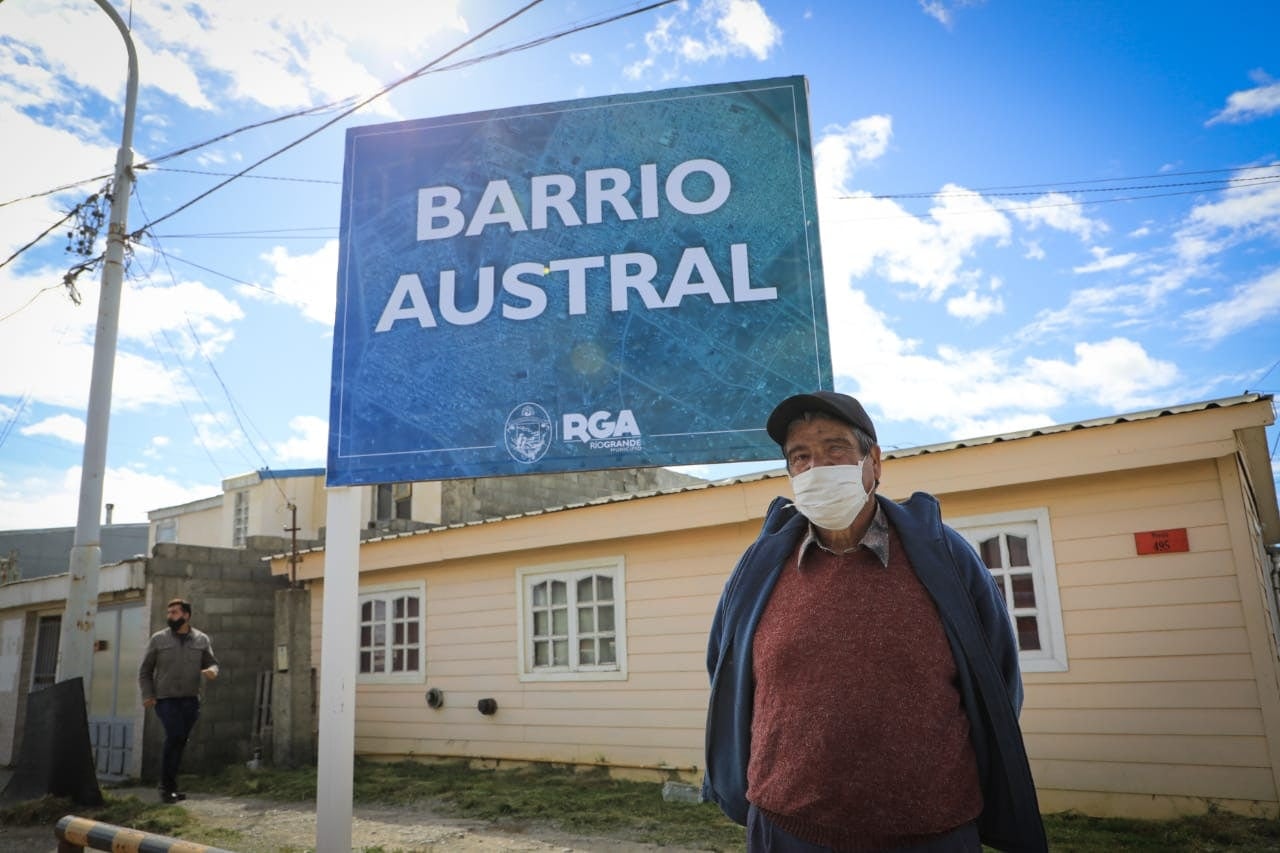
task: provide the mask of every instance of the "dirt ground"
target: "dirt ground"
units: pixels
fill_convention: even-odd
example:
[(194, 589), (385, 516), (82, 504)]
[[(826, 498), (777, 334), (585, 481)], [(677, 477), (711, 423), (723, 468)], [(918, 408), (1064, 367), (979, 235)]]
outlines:
[[(545, 826), (497, 827), (484, 822), (440, 816), (423, 807), (355, 806), (351, 849), (380, 848), (385, 851), (458, 851), (462, 853), (479, 853), (483, 851), (539, 851), (621, 853), (662, 850), (666, 853), (688, 853), (692, 851), (599, 837), (583, 837), (561, 833)], [(297, 851), (315, 849), (315, 803), (285, 803), (194, 793), (181, 805), (206, 825), (238, 830), (245, 841), (236, 853), (274, 853), (290, 849)], [(0, 826), (0, 851), (16, 853), (57, 853), (57, 843), (52, 828)], [(155, 797), (154, 789), (113, 789), (115, 796)]]

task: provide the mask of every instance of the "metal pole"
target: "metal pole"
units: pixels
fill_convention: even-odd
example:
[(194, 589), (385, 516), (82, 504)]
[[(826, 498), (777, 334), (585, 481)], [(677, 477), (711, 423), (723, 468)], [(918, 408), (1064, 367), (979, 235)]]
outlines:
[(122, 33), (128, 54), (128, 76), (121, 146), (118, 150), (111, 199), (109, 227), (103, 271), (88, 405), (77, 521), (70, 559), (66, 610), (62, 620), (57, 673), (58, 681), (81, 677), (88, 692), (92, 666), (92, 649), (101, 559), (100, 522), (113, 375), (124, 268), (127, 215), (132, 186), (132, 139), (138, 87), (138, 58), (127, 26), (107, 0), (94, 0)]

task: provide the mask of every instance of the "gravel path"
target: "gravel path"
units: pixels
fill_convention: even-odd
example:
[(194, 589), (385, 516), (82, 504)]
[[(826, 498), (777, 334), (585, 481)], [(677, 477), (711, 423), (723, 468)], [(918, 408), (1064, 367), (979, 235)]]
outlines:
[[(545, 826), (517, 828), (507, 825), (496, 827), (486, 822), (440, 816), (425, 806), (399, 807), (357, 805), (354, 809), (352, 833), (353, 851), (379, 847), (384, 851), (458, 851), (464, 853), (487, 851), (538, 851), (624, 853), (661, 850), (665, 853), (691, 853), (677, 848), (565, 834)], [(237, 849), (238, 853), (278, 853), (283, 850), (303, 851), (315, 848), (315, 803), (287, 803), (194, 793), (178, 807), (186, 808), (205, 825), (240, 831), (245, 842)], [(57, 844), (51, 826), (46, 828), (0, 826), (0, 850), (27, 853), (57, 853)], [(146, 799), (155, 797), (154, 788), (113, 789), (114, 796)]]

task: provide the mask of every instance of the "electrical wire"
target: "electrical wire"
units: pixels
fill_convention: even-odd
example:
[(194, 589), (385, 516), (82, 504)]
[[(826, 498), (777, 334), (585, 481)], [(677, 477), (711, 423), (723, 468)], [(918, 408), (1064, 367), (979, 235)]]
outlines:
[(135, 234), (153, 227), (161, 222), (165, 221), (228, 185), (259, 166), (285, 153), (403, 84), (415, 78), (424, 71), (464, 49), (540, 4), (544, 0), (531, 0), (526, 5), (470, 38), (416, 71), (402, 77), (361, 100), (352, 106), (342, 110), (335, 116), (295, 140), (259, 159), (238, 172), (163, 215), (136, 230)]

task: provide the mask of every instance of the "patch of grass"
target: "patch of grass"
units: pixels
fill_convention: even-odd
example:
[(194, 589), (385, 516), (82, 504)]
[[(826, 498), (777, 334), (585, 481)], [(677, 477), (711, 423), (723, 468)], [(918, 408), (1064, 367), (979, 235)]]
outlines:
[(70, 799), (47, 796), (34, 800), (19, 803), (0, 809), (0, 823), (11, 825), (53, 825), (63, 816), (70, 814), (120, 826), (127, 826), (154, 833), (169, 835), (182, 831), (191, 825), (190, 816), (183, 809), (156, 803), (144, 803), (136, 797), (117, 798), (106, 794), (103, 805), (96, 807), (77, 805)]
[[(356, 760), (352, 798), (358, 803), (397, 805), (428, 803), (442, 814), (493, 822), (511, 829), (526, 829), (534, 825), (549, 826), (563, 832), (712, 850), (742, 850), (745, 831), (724, 817), (716, 806), (666, 803), (659, 784), (610, 779), (605, 769), (578, 771), (565, 767), (541, 765), (499, 770), (474, 769), (465, 761), (433, 763), (406, 761), (388, 763)], [(306, 800), (315, 798), (315, 768), (291, 770), (268, 769), (253, 771), (233, 766), (214, 776), (190, 777), (187, 789), (263, 799)]]
[(1211, 807), (1206, 814), (1165, 821), (1091, 817), (1072, 812), (1047, 815), (1045, 821), (1051, 848), (1057, 853), (1090, 853), (1101, 850), (1141, 853), (1216, 853), (1220, 851), (1280, 851), (1280, 821), (1245, 817)]

